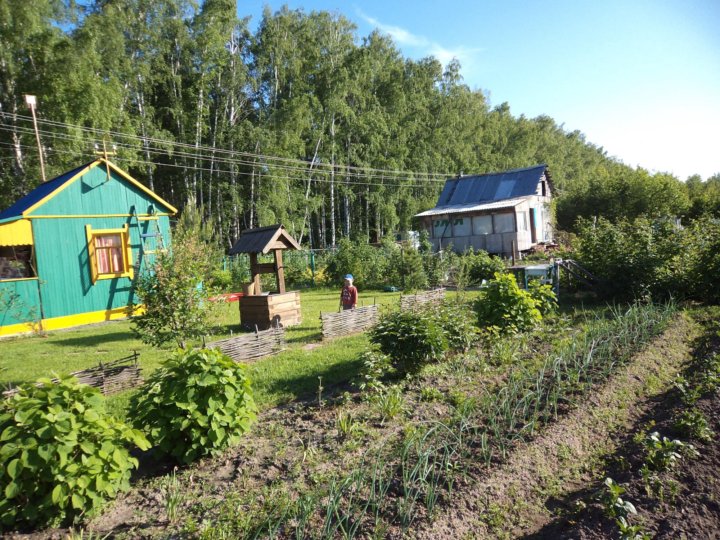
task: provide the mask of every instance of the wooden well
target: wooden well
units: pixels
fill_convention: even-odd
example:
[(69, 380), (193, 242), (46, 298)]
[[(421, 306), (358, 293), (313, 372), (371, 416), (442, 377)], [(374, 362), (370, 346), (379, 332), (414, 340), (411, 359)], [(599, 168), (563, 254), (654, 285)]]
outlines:
[[(275, 326), (290, 326), (299, 324), (301, 320), (300, 297), (299, 292), (295, 291), (286, 292), (285, 285), (282, 252), (288, 249), (300, 249), (299, 245), (287, 232), (281, 224), (272, 226), (245, 230), (230, 251), (229, 254), (247, 253), (250, 257), (250, 266), (252, 281), (247, 290), (247, 294), (240, 299), (239, 304), (241, 325), (246, 328), (262, 330)], [(260, 277), (264, 273), (271, 273), (275, 275), (277, 288), (275, 292), (263, 294)], [(258, 256), (268, 254), (273, 253), (274, 263), (259, 263)]]

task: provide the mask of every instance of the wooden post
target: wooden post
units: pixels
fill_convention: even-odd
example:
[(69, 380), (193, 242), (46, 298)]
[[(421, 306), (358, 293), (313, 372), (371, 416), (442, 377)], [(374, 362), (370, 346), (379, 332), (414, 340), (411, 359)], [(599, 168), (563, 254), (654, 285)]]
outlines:
[(253, 284), (253, 295), (260, 295), (262, 291), (260, 275), (258, 267), (258, 257), (256, 253), (250, 253), (250, 261), (251, 273)]
[(283, 294), (286, 292), (285, 289), (284, 272), (282, 254), (282, 250), (278, 249), (274, 249), (276, 281), (279, 294)]

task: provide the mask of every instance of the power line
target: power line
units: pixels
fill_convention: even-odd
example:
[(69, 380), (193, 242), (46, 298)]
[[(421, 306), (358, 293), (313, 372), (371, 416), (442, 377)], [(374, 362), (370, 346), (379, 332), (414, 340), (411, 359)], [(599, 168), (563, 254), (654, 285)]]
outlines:
[[(150, 137), (145, 137), (109, 130), (105, 131), (95, 128), (89, 128), (67, 123), (43, 119), (39, 119), (38, 123), (45, 125), (78, 130), (95, 134), (100, 136), (109, 135), (139, 141), (145, 145), (149, 142), (181, 148), (186, 148), (196, 151), (201, 150), (221, 154), (228, 154), (232, 156), (241, 156), (270, 162), (274, 161), (301, 164), (306, 167), (312, 165), (308, 161), (300, 159), (266, 155), (202, 145), (198, 145)], [(380, 175), (387, 176), (402, 176), (425, 177), (429, 180), (439, 182), (444, 180), (435, 180), (439, 177), (450, 177), (451, 173), (408, 171), (336, 164), (334, 169), (357, 171), (367, 176), (372, 173), (376, 176)], [(24, 121), (31, 122), (31, 117), (0, 112), (0, 116), (13, 117)], [(312, 166), (318, 168), (323, 168), (333, 167), (332, 163), (314, 162)], [(205, 155), (203, 159), (210, 159)], [(257, 164), (252, 162), (244, 164)]]
[[(288, 176), (280, 176), (276, 174), (268, 175), (260, 173), (256, 173), (240, 171), (230, 171), (217, 168), (213, 169), (191, 165), (187, 165), (144, 160), (136, 158), (127, 158), (127, 162), (151, 165), (159, 167), (166, 167), (215, 173), (216, 174), (242, 176), (253, 176), (254, 173), (260, 179), (264, 176), (271, 176), (270, 180), (300, 180), (299, 178)], [(334, 182), (337, 187), (349, 186), (369, 186), (426, 189), (431, 186), (420, 184), (397, 184), (385, 182), (363, 182), (355, 180), (349, 181), (344, 181), (337, 180)], [(73, 154), (84, 157), (97, 158), (96, 154), (75, 150)], [(332, 183), (330, 179), (316, 178), (311, 178), (311, 182), (326, 184)], [(60, 150), (50, 149), (45, 149), (47, 153), (60, 154)], [(4, 143), (0, 142), (1, 146), (14, 147), (17, 145), (10, 143)], [(34, 149), (34, 146), (19, 144), (20, 148)], [(9, 130), (0, 125), (0, 131)]]

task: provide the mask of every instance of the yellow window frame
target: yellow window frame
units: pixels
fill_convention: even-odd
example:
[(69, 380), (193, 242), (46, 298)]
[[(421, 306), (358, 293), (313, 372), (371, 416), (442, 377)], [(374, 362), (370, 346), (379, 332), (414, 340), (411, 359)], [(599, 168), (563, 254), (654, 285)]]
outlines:
[[(129, 228), (126, 223), (122, 228), (114, 229), (92, 229), (91, 225), (85, 225), (86, 235), (91, 277), (93, 284), (98, 280), (120, 278), (125, 277), (133, 279), (134, 275), (134, 270), (132, 264), (132, 254), (129, 235)], [(123, 272), (100, 273), (98, 270), (95, 243), (95, 238), (109, 235), (119, 235), (121, 239), (121, 246), (122, 262)]]

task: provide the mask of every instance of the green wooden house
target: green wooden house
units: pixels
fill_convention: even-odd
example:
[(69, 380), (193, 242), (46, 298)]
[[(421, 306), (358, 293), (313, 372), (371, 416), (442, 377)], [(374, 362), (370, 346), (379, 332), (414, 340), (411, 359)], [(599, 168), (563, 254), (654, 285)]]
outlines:
[(169, 217), (177, 212), (175, 208), (111, 162), (100, 158), (43, 183), (0, 214), (0, 337), (38, 330), (52, 330), (122, 318), (128, 316), (128, 306), (133, 304), (132, 290), (133, 280), (158, 251), (166, 249), (170, 241)]

